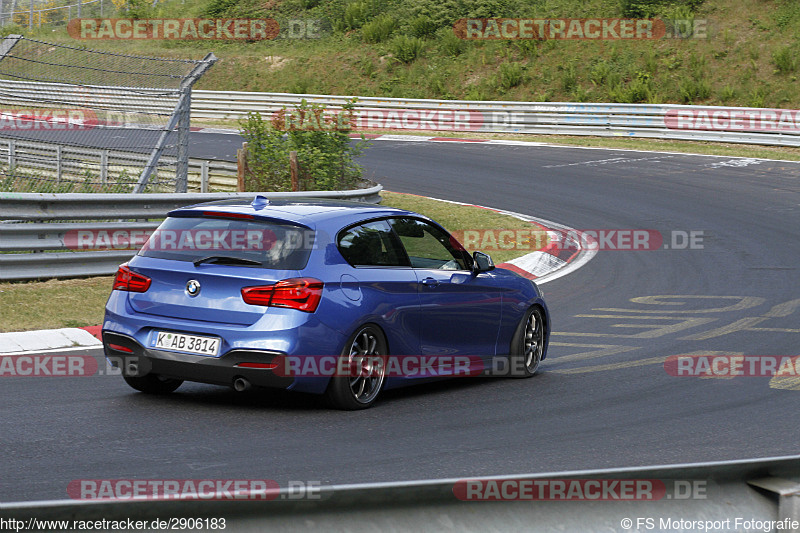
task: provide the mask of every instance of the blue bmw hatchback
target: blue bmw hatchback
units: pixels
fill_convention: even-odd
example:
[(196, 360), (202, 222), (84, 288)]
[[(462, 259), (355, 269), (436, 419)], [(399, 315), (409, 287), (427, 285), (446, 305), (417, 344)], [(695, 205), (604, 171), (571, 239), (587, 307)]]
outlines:
[(471, 255), (440, 225), (417, 213), (370, 204), (316, 200), (269, 200), (259, 195), (251, 202), (236, 200), (200, 204), (172, 211), (134, 258), (119, 268), (107, 306), (102, 334), (106, 356), (135, 390), (156, 394), (173, 392), (184, 380), (230, 386), (239, 392), (254, 387), (273, 387), (325, 395), (334, 407), (359, 410), (373, 404), (382, 389), (443, 377), (484, 374), (531, 377), (546, 355), (550, 328), (547, 308), (537, 284), (503, 268), (495, 268), (489, 256), (478, 251)]

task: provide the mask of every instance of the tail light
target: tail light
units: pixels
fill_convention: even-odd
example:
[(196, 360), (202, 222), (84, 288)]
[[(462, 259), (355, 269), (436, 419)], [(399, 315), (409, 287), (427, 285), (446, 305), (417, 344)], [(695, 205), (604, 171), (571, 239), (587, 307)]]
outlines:
[(114, 290), (119, 290), (133, 292), (145, 292), (149, 289), (151, 282), (151, 278), (137, 273), (131, 270), (126, 263), (120, 266), (116, 274), (113, 287)]
[(301, 311), (313, 313), (316, 309), (322, 296), (323, 282), (313, 278), (292, 278), (280, 281), (273, 285), (246, 287), (241, 290), (243, 300), (248, 304), (296, 309)]

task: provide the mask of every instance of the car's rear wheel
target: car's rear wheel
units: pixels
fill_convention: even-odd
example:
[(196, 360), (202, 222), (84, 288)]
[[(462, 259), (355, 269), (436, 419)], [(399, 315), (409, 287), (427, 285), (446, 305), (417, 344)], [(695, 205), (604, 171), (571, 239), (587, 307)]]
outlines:
[(149, 374), (144, 376), (123, 376), (126, 382), (133, 388), (141, 392), (152, 394), (167, 394), (176, 390), (183, 382), (182, 380), (166, 378), (153, 374)]
[(348, 340), (340, 357), (345, 360), (337, 367), (340, 369), (345, 368), (350, 370), (349, 375), (336, 375), (332, 377), (326, 393), (329, 402), (336, 408), (347, 410), (356, 410), (370, 407), (375, 401), (384, 383), (386, 368), (387, 342), (382, 332), (376, 325), (363, 325)]
[(511, 352), (509, 356), (509, 377), (527, 378), (532, 376), (537, 372), (543, 356), (545, 332), (545, 325), (540, 307), (533, 307), (526, 312), (518, 327), (511, 345)]

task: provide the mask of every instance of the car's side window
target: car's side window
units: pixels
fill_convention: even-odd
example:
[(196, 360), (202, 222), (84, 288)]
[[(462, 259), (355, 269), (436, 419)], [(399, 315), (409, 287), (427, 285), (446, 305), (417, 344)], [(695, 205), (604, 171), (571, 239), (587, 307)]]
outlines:
[(343, 257), (353, 266), (409, 266), (402, 250), (398, 244), (387, 221), (383, 220), (378, 220), (350, 228), (339, 237), (338, 246)]
[(413, 267), (420, 268), (451, 270), (468, 270), (468, 266), (464, 251), (453, 245), (450, 236), (439, 228), (422, 220), (411, 218), (396, 218), (391, 220), (392, 227), (402, 243)]

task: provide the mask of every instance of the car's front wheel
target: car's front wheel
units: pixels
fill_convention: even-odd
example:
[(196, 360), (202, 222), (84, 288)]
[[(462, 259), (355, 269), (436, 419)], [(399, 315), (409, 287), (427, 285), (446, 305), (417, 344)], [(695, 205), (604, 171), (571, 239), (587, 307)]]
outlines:
[(382, 331), (375, 325), (363, 325), (348, 340), (342, 353), (339, 369), (349, 369), (349, 375), (336, 375), (331, 378), (326, 394), (328, 400), (334, 407), (345, 410), (356, 410), (370, 407), (375, 401), (384, 383), (386, 368), (387, 343)]
[(182, 380), (166, 378), (153, 374), (148, 374), (144, 376), (123, 376), (126, 382), (133, 388), (141, 392), (152, 394), (167, 394), (176, 390), (183, 382)]
[(532, 307), (525, 315), (519, 325), (512, 341), (509, 359), (510, 366), (509, 375), (513, 377), (524, 378), (533, 376), (537, 371), (540, 365), (544, 351), (545, 325), (542, 312), (539, 307)]

